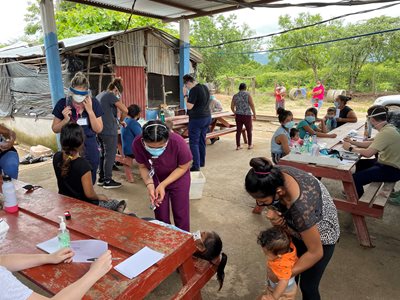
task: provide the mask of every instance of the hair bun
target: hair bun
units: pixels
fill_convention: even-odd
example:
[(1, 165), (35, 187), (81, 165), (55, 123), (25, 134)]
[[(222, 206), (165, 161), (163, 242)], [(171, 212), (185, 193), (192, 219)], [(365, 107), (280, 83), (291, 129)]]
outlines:
[(271, 161), (269, 159), (261, 157), (256, 157), (258, 158), (252, 158), (250, 161), (250, 166), (257, 172), (270, 172), (273, 167), (273, 165)]

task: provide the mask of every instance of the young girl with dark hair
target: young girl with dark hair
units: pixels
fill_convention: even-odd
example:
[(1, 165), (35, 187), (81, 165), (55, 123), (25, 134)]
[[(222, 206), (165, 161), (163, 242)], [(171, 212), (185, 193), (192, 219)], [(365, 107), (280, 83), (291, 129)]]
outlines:
[(128, 107), (128, 114), (124, 121), (127, 126), (121, 126), (120, 131), (121, 131), (121, 135), (122, 147), (124, 156), (128, 156), (129, 157), (134, 158), (132, 146), (134, 139), (142, 133), (142, 128), (138, 121), (140, 117), (141, 109), (138, 105), (134, 104)]
[(53, 166), (57, 179), (57, 183), (60, 194), (81, 200), (103, 207), (113, 210), (123, 212), (126, 206), (126, 201), (109, 200), (106, 196), (95, 193), (91, 179), (91, 166), (88, 161), (79, 156), (83, 149), (84, 141), (84, 134), (82, 128), (78, 124), (70, 123), (61, 128), (60, 142), (62, 147), (62, 151), (55, 153), (53, 160)]
[(271, 154), (273, 162), (277, 164), (282, 157), (290, 153), (290, 131), (295, 125), (292, 112), (291, 112), (280, 107), (277, 110), (279, 122), (281, 125), (275, 132), (271, 140)]
[(253, 158), (250, 162), (251, 168), (246, 176), (245, 185), (247, 191), (256, 201), (257, 205), (271, 207), (266, 215), (273, 226), (282, 226), (288, 230), (297, 249), (298, 260), (292, 270), (293, 276), (298, 276), (300, 288), (304, 299), (320, 300), (320, 296), (318, 287), (323, 274), (333, 254), (335, 246), (339, 238), (340, 232), (336, 208), (330, 195), (325, 186), (313, 176), (303, 171), (287, 166), (274, 166), (267, 158)]
[(217, 279), (219, 283), (219, 290), (222, 288), (224, 280), (225, 275), (224, 271), (227, 261), (227, 255), (221, 251), (223, 246), (220, 236), (216, 232), (212, 231), (200, 231), (193, 233), (183, 230), (173, 225), (157, 220), (150, 218), (143, 218), (143, 219), (155, 224), (174, 230), (190, 234), (193, 236), (197, 249), (193, 256), (209, 261), (212, 264), (217, 267)]
[(170, 204), (171, 206), (175, 225), (180, 228), (186, 231), (190, 230), (189, 202), (190, 178), (190, 167), (192, 160), (192, 155), (190, 150), (184, 139), (179, 135), (170, 131), (163, 122), (157, 120), (147, 122), (143, 127), (143, 133), (134, 140), (133, 145), (133, 151), (136, 160), (139, 165), (139, 171), (148, 191), (151, 204), (154, 209), (156, 219), (164, 222), (170, 224)]
[(299, 122), (298, 126), (297, 124), (297, 129), (299, 130), (300, 138), (303, 139), (307, 132), (310, 136), (315, 135), (318, 137), (336, 138), (337, 134), (332, 134), (326, 133), (327, 131), (326, 127), (324, 122), (321, 122), (321, 128), (318, 127), (315, 123), (317, 119), (318, 110), (314, 107), (310, 108), (308, 108), (305, 113), (305, 119)]
[(294, 300), (297, 292), (297, 285), (294, 277), (292, 274), (293, 267), (298, 260), (296, 248), (285, 229), (279, 227), (273, 227), (259, 233), (257, 241), (262, 248), (267, 259), (267, 289), (266, 294), (261, 297), (261, 300)]

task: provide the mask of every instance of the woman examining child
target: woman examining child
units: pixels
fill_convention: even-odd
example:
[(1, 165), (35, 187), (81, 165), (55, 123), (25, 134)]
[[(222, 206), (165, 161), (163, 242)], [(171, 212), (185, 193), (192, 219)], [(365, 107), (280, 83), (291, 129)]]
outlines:
[(304, 120), (300, 121), (296, 128), (300, 131), (299, 132), (300, 138), (303, 140), (307, 132), (310, 136), (315, 135), (318, 137), (335, 138), (336, 138), (337, 134), (332, 134), (326, 133), (327, 131), (326, 127), (324, 122), (321, 122), (321, 127), (319, 128), (316, 124), (318, 111), (315, 107), (311, 107), (306, 110)]
[(302, 293), (304, 300), (317, 300), (321, 298), (319, 292), (319, 284), (325, 270), (333, 254), (340, 232), (336, 208), (330, 195), (325, 186), (313, 176), (305, 172), (289, 166), (274, 166), (268, 159), (259, 157), (250, 161), (251, 168), (247, 174), (245, 181), (245, 187), (247, 191), (256, 201), (257, 205), (270, 207), (266, 215), (273, 226), (282, 227), (290, 232), (291, 239), (296, 248), (299, 259), (292, 268), (292, 276), (298, 276)]

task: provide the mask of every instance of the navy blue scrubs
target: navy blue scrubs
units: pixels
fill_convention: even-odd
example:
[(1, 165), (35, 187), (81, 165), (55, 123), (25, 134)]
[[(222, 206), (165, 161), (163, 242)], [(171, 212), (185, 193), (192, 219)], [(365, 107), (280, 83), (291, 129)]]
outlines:
[[(85, 109), (80, 116), (78, 115), (74, 107), (70, 105), (72, 110), (71, 113), (70, 122), (77, 123), (79, 124), (78, 120), (87, 120), (87, 125), (80, 125), (83, 129), (85, 135), (84, 150), (84, 156), (89, 162), (92, 168), (91, 172), (93, 185), (96, 181), (96, 177), (97, 171), (99, 164), (99, 149), (96, 137), (96, 133), (92, 129), (89, 118), (88, 114)], [(58, 119), (63, 120), (64, 118), (62, 112), (67, 105), (67, 99), (69, 98), (61, 98), (57, 103), (53, 110), (52, 114)], [(103, 111), (100, 104), (96, 98), (92, 98), (92, 107), (96, 118), (103, 116)], [(70, 100), (68, 102), (71, 103)]]

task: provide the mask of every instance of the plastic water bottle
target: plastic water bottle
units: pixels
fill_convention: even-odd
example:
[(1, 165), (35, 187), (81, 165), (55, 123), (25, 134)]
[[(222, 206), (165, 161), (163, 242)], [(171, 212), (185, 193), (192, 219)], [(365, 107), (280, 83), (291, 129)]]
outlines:
[(164, 110), (161, 110), (160, 113), (160, 119), (164, 124), (165, 122), (165, 114)]
[(8, 213), (14, 213), (18, 211), (18, 207), (16, 193), (14, 184), (12, 181), (11, 177), (4, 175), (3, 178), (2, 190), (4, 197), (4, 210)]
[(317, 136), (315, 133), (312, 137), (312, 142), (313, 144), (317, 144)]
[(320, 148), (318, 144), (316, 143), (315, 142), (312, 146), (311, 153), (312, 156), (319, 156), (319, 152)]
[(310, 140), (310, 135), (307, 133), (306, 133), (303, 140), (304, 141), (303, 145), (304, 145), (305, 152), (308, 153), (309, 153), (311, 149)]

